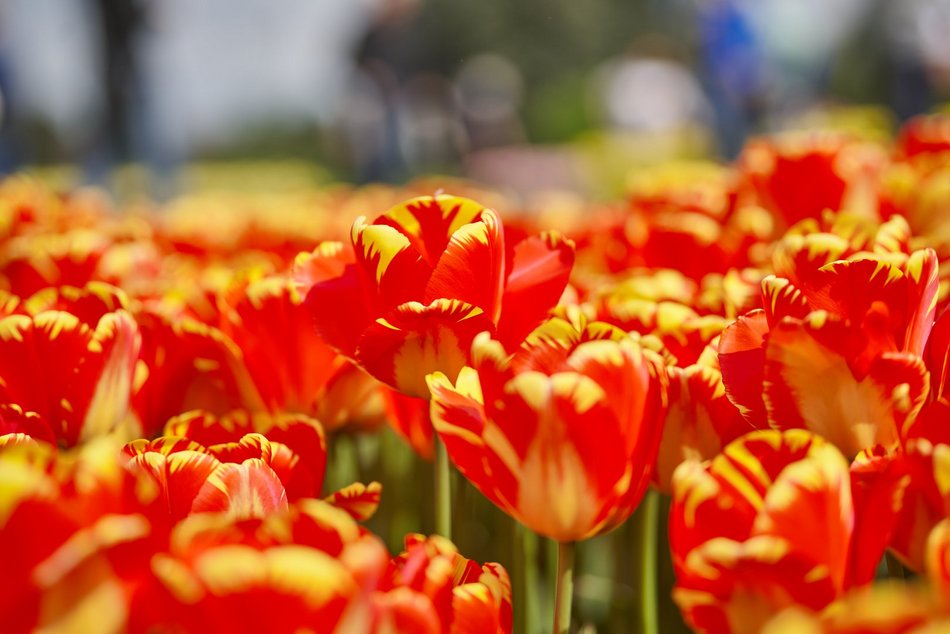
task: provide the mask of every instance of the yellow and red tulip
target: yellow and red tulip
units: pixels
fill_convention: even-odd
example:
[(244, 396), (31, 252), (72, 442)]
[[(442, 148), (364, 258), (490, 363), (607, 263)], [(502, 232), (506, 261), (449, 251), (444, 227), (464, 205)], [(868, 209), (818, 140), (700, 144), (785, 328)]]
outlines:
[(613, 327), (603, 323), (575, 324), (556, 317), (538, 328), (514, 354), (507, 354), (502, 344), (485, 333), (477, 337), (472, 348), (473, 367), (465, 366), (454, 383), (441, 372), (430, 375), (433, 423), (454, 464), (487, 498), (533, 531), (561, 542), (580, 541), (615, 527), (629, 516), (646, 490), (660, 440), (662, 420), (666, 407), (666, 375), (659, 357)]
[(795, 605), (819, 612), (853, 588), (870, 583), (895, 525), (906, 478), (880, 478), (863, 486), (853, 485), (847, 460), (834, 446), (803, 430), (777, 431), (769, 430), (750, 433), (728, 445), (720, 455), (705, 463), (685, 462), (674, 472), (670, 530), (670, 542), (677, 579), (674, 597), (689, 625), (701, 632), (756, 632), (778, 611)]
[(361, 218), (354, 223), (348, 248), (321, 246), (309, 257), (297, 262), (308, 274), (297, 276), (312, 282), (306, 296), (319, 334), (333, 347), (356, 362), (381, 381), (410, 396), (427, 397), (425, 375), (437, 370), (454, 376), (466, 364), (472, 338), (487, 329), (509, 342), (519, 342), (556, 304), (566, 284), (573, 260), (573, 245), (555, 233), (523, 240), (510, 250), (506, 249), (504, 231), (496, 213), (468, 199), (440, 195), (413, 199), (395, 207), (370, 224)]
[(70, 446), (116, 430), (130, 437), (137, 435), (135, 429), (125, 429), (133, 384), (133, 377), (141, 343), (137, 325), (126, 307), (124, 294), (118, 289), (104, 284), (93, 283), (84, 288), (66, 287), (42, 291), (25, 300), (9, 314), (0, 318), (0, 403), (18, 406), (22, 411), (35, 413), (50, 429), (57, 442)]
[(929, 391), (929, 377), (922, 357), (936, 307), (937, 279), (936, 258), (932, 250), (914, 252), (901, 267), (873, 257), (832, 262), (822, 267), (799, 288), (786, 279), (767, 276), (762, 283), (764, 309), (749, 312), (724, 330), (719, 345), (719, 360), (727, 395), (752, 425), (785, 429), (806, 427), (825, 436), (850, 456), (878, 444), (892, 445), (907, 435)]

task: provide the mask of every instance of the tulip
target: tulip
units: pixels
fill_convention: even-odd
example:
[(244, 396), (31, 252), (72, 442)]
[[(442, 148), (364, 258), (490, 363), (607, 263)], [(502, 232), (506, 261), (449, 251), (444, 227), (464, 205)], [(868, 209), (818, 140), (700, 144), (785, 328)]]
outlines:
[[(818, 218), (824, 209), (856, 211), (867, 216), (875, 213), (874, 185), (877, 177), (886, 164), (886, 156), (879, 146), (844, 134), (820, 132), (792, 132), (771, 138), (752, 139), (746, 144), (738, 160), (739, 184), (737, 197), (739, 205), (758, 205), (772, 212), (780, 224), (790, 225), (804, 218)], [(801, 183), (809, 183), (809, 187), (802, 187)]]
[(376, 628), (386, 632), (386, 625), (394, 625), (397, 631), (457, 634), (477, 632), (487, 634), (512, 634), (512, 612), (510, 580), (505, 569), (497, 563), (487, 563), (481, 566), (459, 554), (454, 544), (440, 536), (425, 537), (418, 534), (406, 535), (404, 552), (393, 558), (379, 587), (381, 595), (377, 595), (377, 606)]
[(174, 527), (168, 549), (153, 555), (150, 568), (153, 577), (136, 598), (132, 608), (136, 618), (136, 631), (166, 631), (297, 632), (301, 631), (326, 632), (369, 631), (372, 592), (386, 569), (388, 558), (380, 539), (362, 530), (348, 514), (319, 500), (306, 499), (262, 517), (240, 519), (221, 513), (205, 513), (190, 516)]
[(870, 583), (895, 525), (907, 478), (883, 476), (860, 484), (854, 482), (846, 459), (834, 446), (804, 430), (752, 432), (728, 445), (721, 454), (706, 462), (684, 461), (673, 475), (673, 499), (670, 515), (670, 543), (677, 580), (673, 596), (690, 626), (703, 633), (758, 632), (769, 617), (779, 610), (796, 605), (819, 612), (851, 589)]
[(835, 261), (823, 266), (799, 288), (786, 279), (769, 276), (762, 281), (763, 309), (751, 311), (723, 330), (719, 346), (719, 362), (727, 395), (753, 427), (808, 428), (828, 438), (850, 457), (878, 444), (891, 446), (906, 437), (929, 392), (929, 377), (922, 357), (936, 311), (937, 263), (933, 250), (921, 250), (910, 255), (901, 267), (870, 255), (851, 260)]
[(480, 334), (472, 344), (473, 366), (463, 368), (454, 384), (441, 372), (427, 377), (432, 395), (431, 415), (436, 430), (458, 470), (494, 504), (532, 530), (559, 542), (559, 598), (554, 627), (569, 627), (572, 544), (612, 529), (629, 517), (647, 488), (659, 445), (666, 402), (666, 377), (660, 358), (617, 329), (602, 323), (574, 323), (555, 317), (534, 331), (519, 350), (510, 355), (487, 333)]
[(0, 479), (4, 484), (0, 493), (0, 558), (3, 562), (3, 572), (0, 576), (0, 621), (5, 632), (56, 631), (124, 632), (128, 630), (130, 596), (141, 581), (151, 552), (166, 538), (148, 519), (160, 511), (158, 490), (149, 479), (127, 470), (117, 442), (110, 438), (94, 438), (76, 448), (61, 453), (54, 446), (22, 436), (10, 435), (0, 438)]
[(42, 420), (59, 443), (70, 446), (115, 431), (126, 436), (135, 436), (137, 430), (126, 425), (135, 372), (141, 341), (137, 325), (126, 308), (127, 300), (120, 290), (102, 283), (92, 283), (83, 288), (67, 287), (45, 290), (27, 299), (11, 314), (0, 318), (0, 403), (17, 405), (23, 412), (33, 412)]

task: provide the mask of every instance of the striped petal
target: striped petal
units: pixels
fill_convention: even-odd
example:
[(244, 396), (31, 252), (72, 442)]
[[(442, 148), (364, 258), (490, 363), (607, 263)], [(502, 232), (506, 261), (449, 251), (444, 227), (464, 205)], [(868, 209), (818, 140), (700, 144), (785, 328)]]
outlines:
[(285, 411), (313, 414), (319, 393), (344, 361), (315, 333), (309, 311), (296, 300), (288, 280), (283, 277), (270, 277), (233, 289), (221, 307), (222, 321), (219, 328), (241, 349), (241, 359), (249, 374), (256, 393), (247, 406), (262, 403), (265, 409), (272, 412)]
[(661, 490), (669, 491), (673, 472), (678, 465), (686, 460), (708, 460), (718, 454), (726, 445), (752, 429), (732, 403), (728, 400), (719, 370), (706, 366), (692, 365), (686, 368), (671, 367), (667, 369), (669, 376), (669, 407), (663, 429), (663, 435), (658, 455), (654, 478)]
[(822, 313), (813, 313), (806, 322), (784, 321), (770, 333), (766, 354), (764, 393), (770, 423), (780, 428), (806, 427), (826, 437), (848, 456), (878, 444), (890, 445), (906, 432), (926, 399), (929, 383), (924, 363), (917, 357), (898, 353), (886, 353), (871, 360), (865, 377), (856, 377), (849, 366), (846, 345), (835, 321)]
[(950, 402), (950, 313), (945, 309), (937, 319), (930, 334), (924, 355), (925, 362), (930, 374), (931, 384), (931, 392), (936, 399)]
[(317, 332), (326, 343), (341, 354), (351, 359), (355, 358), (358, 340), (367, 326), (372, 323), (374, 310), (371, 301), (363, 287), (360, 274), (355, 263), (344, 266), (341, 275), (315, 283), (307, 293), (304, 304), (311, 316)]
[(201, 451), (191, 450), (182, 450), (166, 454), (159, 451), (145, 451), (135, 456), (130, 463), (130, 469), (149, 474), (158, 485), (161, 497), (164, 501), (172, 523), (185, 517), (193, 510), (196, 498), (210, 476), (221, 464), (214, 456)]
[(479, 220), (486, 208), (473, 200), (454, 196), (438, 194), (434, 196), (417, 197), (399, 204), (389, 210), (374, 222), (376, 224), (394, 228), (409, 241), (413, 248), (431, 268), (435, 266), (453, 236), (461, 227)]
[(191, 509), (192, 513), (207, 512), (224, 512), (236, 519), (262, 518), (270, 514), (288, 508), (287, 495), (283, 485), (275, 472), (261, 459), (248, 459), (239, 464), (231, 463), (221, 463), (214, 469), (195, 496)]
[(404, 394), (384, 386), (383, 398), (390, 427), (421, 457), (426, 460), (432, 460), (434, 455), (434, 442), (433, 425), (429, 411), (429, 403), (426, 399)]
[(423, 301), (429, 303), (439, 298), (455, 299), (480, 308), (493, 323), (498, 323), (501, 312), (505, 278), (505, 254), (504, 237), (500, 221), (492, 210), (485, 210), (480, 217), (480, 221), (464, 225), (453, 233), (449, 242), (439, 259), (426, 286)]
[(938, 300), (939, 264), (937, 256), (932, 248), (913, 252), (904, 268), (909, 284), (907, 303), (911, 309), (905, 337), (900, 349), (918, 355), (922, 355), (935, 321)]
[(269, 440), (285, 446), (299, 458), (301, 467), (309, 471), (310, 477), (301, 479), (318, 492), (322, 486), (327, 458), (326, 439), (321, 425), (317, 420), (300, 414), (273, 414), (262, 412), (252, 414), (241, 410), (233, 411), (220, 417), (198, 410), (174, 418), (167, 423), (164, 435), (186, 437), (208, 447), (219, 444), (240, 442), (245, 435), (253, 433), (260, 434)]
[(482, 435), (486, 422), (477, 373), (471, 368), (465, 367), (459, 374), (456, 386), (444, 374), (436, 373), (426, 377), (431, 394), (431, 415), (432, 423), (453, 462), (463, 476), (496, 505), (504, 507), (497, 493), (486, 463), (486, 448)]
[(780, 322), (784, 317), (805, 318), (811, 310), (803, 293), (787, 279), (777, 277), (772, 274), (764, 278), (761, 283), (763, 306), (768, 324), (772, 326)]
[(762, 395), (765, 361), (765, 345), (770, 332), (766, 313), (761, 310), (754, 310), (727, 327), (720, 337), (718, 359), (727, 396), (747, 421), (754, 427), (763, 427), (766, 421), (766, 410)]
[(353, 575), (342, 562), (320, 551), (296, 545), (282, 545), (260, 550), (235, 543), (210, 549), (190, 561), (160, 555), (152, 565), (157, 577), (171, 599), (168, 606), (150, 626), (163, 631), (265, 631), (285, 634), (302, 631), (330, 634), (340, 627), (347, 605), (359, 590)]
[[(251, 459), (259, 459), (271, 469), (280, 481), (290, 501), (306, 497), (314, 497), (319, 491), (315, 477), (309, 466), (301, 461), (301, 457), (285, 444), (272, 441), (260, 434), (252, 433), (244, 436), (237, 441), (208, 446), (207, 451), (223, 462), (239, 464)], [(319, 483), (322, 484), (322, 470)]]
[(345, 487), (325, 498), (325, 501), (346, 512), (355, 520), (362, 522), (369, 520), (375, 513), (379, 506), (382, 489), (382, 485), (378, 482), (372, 482), (368, 485), (356, 482)]
[(502, 310), (498, 326), (498, 338), (508, 347), (517, 346), (547, 315), (557, 304), (567, 284), (575, 260), (574, 243), (555, 232), (548, 232), (538, 236), (527, 238), (516, 245), (502, 300)]
[(85, 324), (72, 314), (59, 311), (45, 311), (33, 317), (13, 315), (0, 320), (0, 401), (19, 404), (23, 409), (35, 412), (47, 421), (60, 441), (68, 445), (112, 431), (124, 422), (131, 394), (133, 374), (141, 340), (135, 322), (128, 313), (120, 309), (102, 317), (93, 328)]
[(367, 224), (365, 218), (359, 218), (354, 224), (350, 234), (363, 289), (374, 311), (378, 314), (410, 301), (420, 301), (423, 297), (426, 284), (432, 272), (432, 265), (426, 262), (412, 244), (409, 238), (393, 227), (383, 224)]
[(438, 299), (427, 306), (414, 302), (404, 304), (375, 322), (361, 337), (357, 356), (360, 363), (370, 374), (406, 395), (427, 398), (428, 392), (425, 383), (425, 375), (440, 370), (453, 378), (466, 363), (473, 338), (478, 333), (492, 328), (492, 324), (480, 309), (456, 300)]

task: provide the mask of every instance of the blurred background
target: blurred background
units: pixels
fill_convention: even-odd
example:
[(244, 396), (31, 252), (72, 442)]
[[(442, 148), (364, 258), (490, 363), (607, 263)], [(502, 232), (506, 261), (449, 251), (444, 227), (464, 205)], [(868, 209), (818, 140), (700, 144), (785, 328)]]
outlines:
[(133, 166), (139, 186), (161, 200), (179, 192), (196, 173), (212, 179), (216, 166), (245, 164), (244, 178), (267, 173), (266, 164), (309, 181), (398, 182), (431, 173), (471, 177), (493, 186), (525, 193), (555, 187), (597, 196), (617, 193), (629, 166), (676, 157), (734, 157), (746, 136), (818, 121), (838, 126), (860, 118), (862, 129), (886, 132), (906, 117), (932, 108), (950, 93), (950, 0), (479, 0), (29, 0), (0, 0), (0, 174), (28, 166), (70, 165), (73, 179), (115, 188), (116, 166)]

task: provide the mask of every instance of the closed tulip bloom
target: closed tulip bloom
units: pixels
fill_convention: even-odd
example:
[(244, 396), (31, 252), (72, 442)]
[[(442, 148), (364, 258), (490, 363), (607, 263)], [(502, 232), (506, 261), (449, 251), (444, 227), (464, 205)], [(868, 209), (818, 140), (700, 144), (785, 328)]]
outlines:
[(617, 329), (602, 323), (576, 324), (555, 317), (537, 329), (513, 355), (507, 354), (501, 344), (484, 332), (476, 338), (472, 348), (473, 367), (464, 367), (454, 385), (443, 373), (428, 376), (432, 397), (432, 421), (456, 467), (493, 503), (537, 533), (561, 542), (582, 540), (614, 528), (631, 514), (648, 486), (659, 444), (666, 401), (666, 376), (660, 358)]

